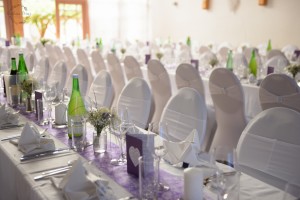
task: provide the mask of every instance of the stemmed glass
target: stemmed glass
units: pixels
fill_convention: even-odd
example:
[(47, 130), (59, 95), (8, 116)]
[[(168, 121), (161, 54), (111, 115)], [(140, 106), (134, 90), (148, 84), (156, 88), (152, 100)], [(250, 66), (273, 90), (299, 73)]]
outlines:
[(120, 131), (118, 135), (120, 147), (120, 151), (121, 151), (119, 159), (113, 159), (111, 160), (111, 164), (116, 165), (122, 165), (126, 164), (127, 161), (126, 156), (125, 144), (126, 134), (130, 129), (134, 129), (134, 126), (132, 122), (130, 121), (128, 112), (128, 108), (127, 107), (124, 109), (120, 109), (120, 113), (119, 113), (121, 121), (120, 125), (119, 126), (119, 131)]
[[(165, 147), (164, 142), (168, 137), (168, 130), (167, 123), (163, 122), (160, 122), (159, 125), (159, 131), (158, 129), (159, 134), (157, 138), (155, 138), (154, 151), (152, 151), (154, 155), (154, 156), (158, 158), (158, 170), (159, 168), (160, 162), (163, 157), (167, 154), (167, 150)], [(167, 191), (171, 188), (169, 186), (164, 184), (160, 182), (160, 177), (158, 173), (158, 189), (161, 191)], [(153, 124), (151, 122), (148, 127), (148, 133), (150, 133), (151, 132), (153, 128)]]
[(45, 85), (45, 89), (43, 93), (43, 97), (44, 97), (47, 104), (48, 116), (48, 120), (49, 124), (52, 124), (53, 121), (52, 116), (52, 103), (55, 98), (56, 98), (57, 94), (57, 89), (55, 84), (51, 84), (53, 85)]

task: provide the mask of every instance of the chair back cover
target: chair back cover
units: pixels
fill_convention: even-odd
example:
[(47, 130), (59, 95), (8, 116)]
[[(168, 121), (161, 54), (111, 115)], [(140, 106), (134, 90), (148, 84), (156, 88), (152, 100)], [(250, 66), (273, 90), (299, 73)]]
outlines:
[(132, 56), (126, 56), (124, 60), (124, 66), (125, 72), (127, 79), (128, 80), (129, 80), (135, 77), (143, 78), (143, 75), (139, 64), (137, 60)]
[(107, 65), (109, 73), (110, 73), (112, 80), (114, 91), (114, 99), (112, 107), (117, 106), (118, 99), (120, 94), (122, 90), (125, 85), (125, 81), (123, 71), (119, 60), (116, 56), (115, 54), (111, 53), (107, 55), (107, 59), (108, 65)]
[(96, 77), (90, 87), (88, 96), (92, 103), (93, 101), (97, 108), (98, 107), (104, 106), (105, 107), (110, 108), (113, 100), (114, 94), (114, 92), (111, 77), (109, 73), (103, 70), (99, 72), (98, 73)]
[(263, 80), (260, 86), (259, 91), (259, 96), (262, 109), (265, 110), (274, 107), (286, 107), (297, 111), (300, 112), (300, 90), (295, 80), (288, 76), (284, 74), (270, 74)]
[(78, 63), (82, 65), (86, 68), (88, 75), (89, 78), (88, 82), (88, 86), (89, 88), (91, 84), (94, 79), (94, 78), (96, 75), (96, 74), (93, 68), (90, 63), (87, 53), (83, 49), (79, 48), (78, 50), (77, 48), (77, 53)]
[(28, 51), (30, 52), (34, 52), (35, 50), (32, 43), (28, 41), (26, 43), (26, 49), (30, 50)]
[(147, 83), (144, 79), (136, 77), (129, 81), (123, 89), (119, 97), (117, 106), (118, 110), (128, 108), (128, 114), (131, 121), (137, 126), (144, 129), (148, 126), (149, 117), (150, 113), (151, 105), (151, 92), (149, 87)]
[(62, 50), (59, 46), (55, 45), (54, 44), (54, 48), (53, 46), (55, 53), (56, 51), (56, 53), (58, 60), (65, 61), (66, 61), (66, 59), (64, 54)]
[(277, 49), (273, 49), (267, 52), (267, 60), (268, 60), (275, 56), (280, 56), (285, 57), (285, 55), (281, 50)]
[(177, 87), (179, 89), (185, 87), (189, 87), (193, 88), (197, 91), (203, 96), (205, 95), (204, 88), (203, 84), (202, 79), (199, 74), (198, 70), (190, 64), (186, 63), (182, 63), (177, 67), (176, 72), (175, 78)]
[(88, 85), (89, 79), (87, 70), (83, 65), (79, 64), (77, 64), (71, 71), (69, 75), (69, 78), (67, 82), (67, 86), (68, 92), (71, 92), (72, 90), (72, 75), (74, 74), (78, 74), (79, 78), (79, 84), (80, 90), (82, 97), (85, 97), (87, 95), (88, 89)]
[(66, 77), (68, 76), (67, 69), (66, 65), (64, 61), (61, 60), (57, 62), (52, 70), (49, 78), (48, 81), (49, 84), (55, 84), (57, 85), (57, 89), (58, 93), (61, 93), (63, 90), (65, 86), (67, 80)]
[(160, 61), (156, 60), (153, 59), (148, 62), (148, 69), (147, 71), (148, 75), (148, 79), (150, 83), (151, 88), (153, 97), (153, 102), (154, 106), (153, 111), (153, 115), (151, 121), (153, 124), (153, 128), (155, 132), (158, 130), (158, 124), (160, 120), (161, 114), (166, 104), (172, 95), (171, 90), (171, 85), (169, 75), (168, 73)]
[(293, 58), (295, 50), (299, 50), (298, 46), (290, 44), (289, 44), (285, 46), (280, 50), (285, 54), (285, 55), (288, 59), (289, 60), (293, 60)]
[(274, 72), (277, 73), (284, 73), (285, 71), (285, 67), (289, 65), (289, 62), (285, 56), (277, 55), (278, 56), (274, 56), (268, 60), (267, 61), (265, 65), (267, 67), (272, 66), (270, 67), (274, 67)]
[(215, 68), (212, 72), (209, 79), (209, 88), (215, 109), (216, 118), (217, 124), (217, 128), (212, 142), (211, 149), (218, 146), (227, 146), (230, 148), (235, 148), (240, 136), (246, 125), (245, 109), (244, 102), (244, 95), (242, 87), (240, 82), (236, 76), (229, 70), (225, 68)]
[(203, 95), (199, 94), (195, 89), (187, 87), (179, 89), (177, 94), (171, 97), (167, 103), (162, 113), (161, 118), (161, 122), (167, 123), (168, 129), (168, 141), (179, 142), (185, 140), (189, 135), (194, 128), (198, 132), (199, 140), (199, 145), (201, 145), (205, 136), (207, 115), (207, 111), (205, 101)]
[(97, 74), (102, 70), (106, 70), (106, 65), (102, 56), (99, 50), (93, 50), (91, 53), (91, 58), (93, 66), (94, 69)]
[(300, 136), (299, 132), (300, 128), (300, 113), (296, 111), (287, 108), (277, 107), (265, 110), (260, 113), (251, 121), (249, 123), (244, 130), (239, 140), (237, 147), (237, 152), (239, 167), (242, 171), (254, 177), (284, 190), (285, 184), (288, 182), (296, 184), (299, 192), (300, 188), (300, 175), (299, 171), (300, 167)]
[(76, 60), (72, 51), (70, 47), (65, 46), (64, 48), (63, 46), (64, 53), (66, 57), (66, 64), (69, 70), (73, 69), (73, 66), (74, 68), (76, 64)]
[(33, 70), (35, 66), (37, 61), (36, 60), (35, 56), (34, 51), (33, 52), (29, 52), (25, 57), (25, 61), (28, 71), (33, 71)]
[(49, 61), (48, 57), (43, 57), (38, 63), (35, 67), (34, 70), (34, 77), (35, 77), (39, 80), (47, 82), (48, 80), (49, 75), (51, 72), (50, 64)]
[(51, 68), (52, 69), (58, 60), (58, 56), (55, 51), (53, 46), (50, 44), (46, 43), (45, 46), (46, 53), (48, 57), (50, 66)]

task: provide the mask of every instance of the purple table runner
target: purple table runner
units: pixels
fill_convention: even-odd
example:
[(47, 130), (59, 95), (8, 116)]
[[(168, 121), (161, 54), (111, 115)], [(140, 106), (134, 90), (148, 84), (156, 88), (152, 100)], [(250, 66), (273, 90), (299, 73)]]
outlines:
[[(84, 151), (79, 153), (82, 156), (89, 161), (90, 161), (100, 170), (106, 174), (116, 182), (130, 192), (133, 196), (138, 197), (139, 189), (138, 182), (138, 178), (134, 176), (127, 173), (127, 165), (119, 166), (115, 166), (110, 164), (110, 159), (119, 157), (119, 147), (116, 145), (108, 142), (108, 152), (101, 154), (94, 154), (93, 147), (91, 146), (87, 147)], [(183, 181), (181, 177), (175, 176), (163, 170), (160, 170), (160, 174), (161, 180), (166, 183), (170, 186), (170, 190), (165, 192), (159, 192), (159, 199), (179, 199), (183, 194)], [(48, 132), (63, 143), (68, 146), (70, 146), (70, 141), (67, 134), (67, 128), (61, 129), (53, 128), (49, 128)], [(22, 109), (16, 109), (25, 117), (39, 126), (43, 128), (49, 127), (48, 125), (42, 126), (37, 124), (35, 113), (27, 113)], [(90, 138), (93, 130), (87, 128), (87, 137)], [(6, 100), (1, 94), (0, 101), (2, 103), (6, 103)]]

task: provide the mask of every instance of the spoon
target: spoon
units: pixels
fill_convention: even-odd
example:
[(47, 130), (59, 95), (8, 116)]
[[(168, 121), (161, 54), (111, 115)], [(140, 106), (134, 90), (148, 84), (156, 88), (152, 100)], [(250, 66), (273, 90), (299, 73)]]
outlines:
[(42, 175), (50, 174), (61, 171), (71, 168), (73, 164), (75, 161), (76, 160), (70, 160), (68, 161), (66, 166), (58, 167), (55, 168), (50, 170), (44, 171), (43, 170)]

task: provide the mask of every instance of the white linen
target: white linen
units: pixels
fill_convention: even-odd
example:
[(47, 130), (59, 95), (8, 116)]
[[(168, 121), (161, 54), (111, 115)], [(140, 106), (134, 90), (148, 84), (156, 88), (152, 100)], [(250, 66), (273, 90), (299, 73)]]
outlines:
[(53, 150), (55, 149), (55, 145), (53, 140), (49, 138), (41, 138), (40, 134), (36, 127), (27, 123), (26, 123), (22, 131), (20, 138), (18, 142), (18, 149), (24, 153), (25, 154), (41, 152), (49, 150)]
[(67, 123), (67, 108), (66, 104), (65, 104), (61, 102), (62, 103), (57, 104), (55, 107), (55, 124), (59, 125), (63, 125)]

